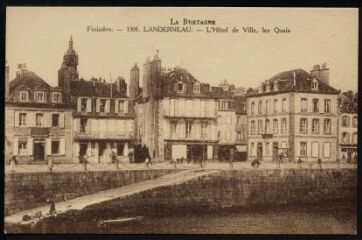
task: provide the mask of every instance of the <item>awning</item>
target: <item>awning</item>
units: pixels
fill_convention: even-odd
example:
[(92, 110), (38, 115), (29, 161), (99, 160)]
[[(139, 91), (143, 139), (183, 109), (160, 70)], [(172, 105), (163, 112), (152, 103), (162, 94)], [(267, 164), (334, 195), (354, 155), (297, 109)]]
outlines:
[(247, 146), (245, 145), (236, 145), (236, 150), (239, 152), (246, 152), (247, 150)]

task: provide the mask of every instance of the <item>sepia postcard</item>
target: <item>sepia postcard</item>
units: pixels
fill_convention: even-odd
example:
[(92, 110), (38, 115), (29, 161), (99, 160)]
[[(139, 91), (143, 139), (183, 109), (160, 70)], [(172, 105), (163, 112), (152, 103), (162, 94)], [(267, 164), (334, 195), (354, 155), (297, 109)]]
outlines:
[(6, 7), (5, 111), (4, 161), (5, 165), (4, 234), (336, 234), (357, 235), (358, 91), (358, 8), (305, 8), (111, 7)]

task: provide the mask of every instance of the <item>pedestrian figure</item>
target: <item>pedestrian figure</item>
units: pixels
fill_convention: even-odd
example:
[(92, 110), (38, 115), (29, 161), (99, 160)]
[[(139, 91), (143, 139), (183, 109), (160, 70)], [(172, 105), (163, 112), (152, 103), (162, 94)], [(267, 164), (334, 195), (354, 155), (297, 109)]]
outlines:
[(175, 159), (172, 160), (173, 162), (175, 170), (177, 167), (177, 160)]
[(83, 163), (84, 165), (84, 170), (87, 171), (87, 165), (88, 161), (82, 153), (80, 156), (80, 163)]
[(49, 158), (48, 161), (48, 168), (51, 173), (53, 168), (53, 163), (52, 158)]
[(341, 167), (340, 163), (340, 159), (338, 158), (337, 157), (336, 162), (339, 169)]
[(344, 153), (342, 156), (342, 161), (345, 162), (346, 161), (346, 157)]
[(149, 158), (146, 158), (145, 160), (146, 168), (149, 169), (149, 166), (150, 162)]
[(302, 161), (300, 157), (299, 157), (297, 161), (297, 163), (299, 166), (299, 168), (302, 168), (302, 164), (301, 166), (302, 162)]
[(16, 156), (12, 155), (14, 156), (11, 156), (10, 161), (11, 171), (14, 172), (15, 172), (15, 170), (17, 166), (17, 161)]
[(322, 168), (322, 162), (321, 158), (318, 158), (318, 162), (317, 162), (320, 168), (321, 170)]
[(56, 213), (55, 204), (54, 200), (50, 199), (47, 199), (47, 203), (50, 203), (50, 207), (49, 214), (53, 214)]
[(251, 166), (255, 168), (258, 168), (261, 164), (259, 160), (260, 159), (255, 158), (257, 159), (255, 159), (251, 162)]

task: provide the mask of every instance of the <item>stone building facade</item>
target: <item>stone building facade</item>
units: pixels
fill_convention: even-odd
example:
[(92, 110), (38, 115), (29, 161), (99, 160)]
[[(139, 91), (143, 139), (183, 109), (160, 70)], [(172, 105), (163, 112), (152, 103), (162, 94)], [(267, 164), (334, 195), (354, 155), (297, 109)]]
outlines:
[(197, 159), (212, 159), (217, 158), (217, 100), (213, 94), (209, 85), (202, 83), (194, 78), (189, 72), (182, 68), (175, 68), (170, 71), (162, 71), (161, 62), (157, 54), (152, 61), (148, 59), (144, 65), (143, 72), (143, 87), (142, 92), (136, 104), (138, 109), (137, 126), (140, 142), (148, 147), (153, 158), (160, 161), (182, 158)]
[(328, 161), (335, 160), (337, 156), (337, 145), (338, 97), (339, 91), (329, 86), (328, 71), (329, 71), (323, 63), (322, 68), (317, 64), (310, 73), (301, 69), (297, 69), (280, 73), (260, 84), (259, 88), (249, 92), (247, 101), (248, 111), (248, 144), (249, 148), (248, 155), (249, 159), (258, 158), (265, 161), (277, 161), (281, 155), (288, 161), (295, 161), (300, 158), (303, 162), (316, 161), (320, 158), (324, 161)]
[(72, 130), (73, 136), (73, 154), (72, 158), (74, 162), (80, 161), (80, 156), (86, 157), (89, 162), (93, 163), (110, 162), (110, 154), (112, 150), (118, 156), (122, 156), (126, 157), (132, 148), (134, 140), (134, 113), (127, 95), (127, 84), (123, 78), (117, 78), (115, 82), (107, 83), (104, 79), (100, 79), (93, 78), (89, 80), (79, 79), (77, 70), (78, 60), (78, 56), (73, 47), (72, 37), (69, 42), (69, 47), (64, 56), (62, 65), (58, 72), (58, 84), (61, 87), (73, 109), (73, 126)]
[(358, 141), (358, 113), (341, 113), (339, 116), (338, 136), (339, 140), (338, 151), (338, 158), (344, 162), (351, 162), (357, 157)]
[(20, 69), (17, 72), (16, 78), (9, 83), (8, 96), (6, 100), (5, 111), (5, 130), (6, 134), (5, 139), (5, 160), (9, 160), (11, 155), (15, 155), (19, 163), (40, 163), (45, 162), (51, 159), (56, 163), (66, 163), (71, 161), (72, 151), (72, 110), (70, 105), (63, 101), (63, 91), (59, 88), (49, 86), (46, 82), (33, 72), (26, 70), (24, 65), (20, 65)]

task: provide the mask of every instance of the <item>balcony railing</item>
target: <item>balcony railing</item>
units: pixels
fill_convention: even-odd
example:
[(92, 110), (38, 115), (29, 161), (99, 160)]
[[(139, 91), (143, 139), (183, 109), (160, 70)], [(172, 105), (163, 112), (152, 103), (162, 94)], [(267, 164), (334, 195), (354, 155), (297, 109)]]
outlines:
[(134, 138), (134, 136), (132, 132), (113, 132), (95, 132), (97, 133), (91, 132), (83, 132), (77, 131), (79, 132), (75, 132), (75, 138), (78, 139), (117, 139), (121, 140), (132, 139)]

